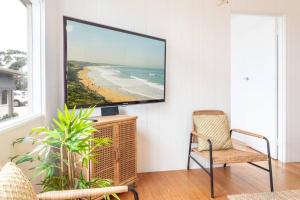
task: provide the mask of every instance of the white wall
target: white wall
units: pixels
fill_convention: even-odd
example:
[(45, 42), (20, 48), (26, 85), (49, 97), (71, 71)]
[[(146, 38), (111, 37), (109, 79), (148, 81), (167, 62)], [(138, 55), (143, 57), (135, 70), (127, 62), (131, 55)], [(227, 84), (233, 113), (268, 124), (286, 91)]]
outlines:
[(59, 53), (58, 49), (60, 48), (58, 41), (58, 27), (57, 23), (58, 17), (58, 4), (59, 0), (43, 0), (45, 3), (45, 28), (44, 26), (45, 34), (44, 39), (45, 50), (44, 54), (45, 54), (44, 62), (45, 66), (45, 87), (46, 88), (44, 92), (45, 99), (44, 111), (46, 115), (46, 121), (49, 122), (53, 116), (56, 116), (56, 112), (58, 107), (59, 97), (59, 89), (62, 84), (58, 82), (62, 76), (59, 72), (61, 66), (58, 59), (59, 57)]
[(5, 131), (1, 130), (0, 139), (0, 146), (2, 150), (0, 154), (0, 166), (3, 166), (8, 160), (9, 162), (9, 157), (20, 153), (21, 152), (28, 152), (30, 147), (26, 146), (19, 146), (14, 149), (12, 146), (12, 142), (18, 138), (22, 137), (30, 132), (32, 128), (36, 126), (40, 126), (43, 122), (43, 118), (41, 117), (29, 121), (28, 124), (20, 125), (13, 129), (9, 129)]
[[(19, 138), (29, 134), (29, 133), (33, 127), (37, 127), (42, 125), (44, 123), (44, 119), (43, 117), (39, 117), (31, 120), (29, 120), (27, 124), (18, 125), (14, 128), (5, 130), (5, 131), (1, 130), (0, 137), (0, 145), (1, 149), (0, 158), (0, 169), (6, 162), (10, 161), (10, 157), (28, 152), (33, 148), (30, 144), (22, 145), (17, 145), (14, 147), (12, 146), (12, 142)], [(24, 164), (20, 166), (28, 177), (32, 177), (33, 173), (33, 171), (28, 171), (28, 169), (32, 167), (30, 164)], [(32, 182), (36, 185), (39, 181), (40, 180), (36, 179)], [(40, 187), (36, 187), (38, 191)]]
[[(146, 34), (167, 39), (167, 92), (166, 103), (131, 106), (121, 109), (125, 113), (139, 116), (138, 123), (138, 168), (139, 172), (182, 169), (186, 167), (189, 136), (192, 125), (191, 116), (193, 109), (218, 108), (229, 112), (229, 97), (230, 83), (229, 51), (225, 51), (229, 46), (229, 20), (228, 16), (229, 10), (225, 7), (216, 7), (217, 2), (210, 0), (169, 1), (163, 0), (133, 0), (129, 1), (107, 0), (91, 0), (87, 1), (81, 0), (62, 0), (59, 21), (60, 52), (61, 74), (63, 69), (62, 22), (62, 15), (69, 16)], [(63, 91), (59, 94), (63, 97)]]
[[(182, 169), (186, 166), (188, 135), (191, 128), (191, 114), (194, 109), (213, 108), (222, 109), (229, 113), (230, 107), (230, 12), (236, 12), (284, 15), (286, 19), (287, 39), (287, 65), (286, 69), (287, 77), (287, 112), (286, 116), (287, 120), (286, 129), (287, 136), (285, 145), (287, 149), (282, 159), (288, 161), (300, 161), (300, 155), (293, 152), (300, 152), (299, 146), (300, 136), (300, 127), (297, 122), (297, 114), (300, 110), (300, 106), (296, 106), (300, 99), (300, 94), (296, 91), (300, 82), (299, 71), (298, 53), (300, 49), (300, 25), (297, 9), (300, 5), (298, 0), (232, 0), (230, 5), (225, 5), (221, 7), (216, 6), (219, 1), (209, 0), (190, 0), (186, 1), (178, 0), (171, 1), (163, 0), (133, 0), (129, 1), (105, 0), (91, 0), (87, 3), (83, 0), (61, 0), (58, 22), (59, 26), (60, 71), (62, 74), (62, 16), (64, 15), (91, 21), (160, 37), (167, 39), (167, 103), (131, 106), (122, 109), (124, 113), (139, 115), (138, 129), (139, 133), (138, 150), (138, 163), (139, 171), (149, 171)], [(59, 96), (63, 97), (62, 86)], [(62, 97), (59, 103), (62, 105)]]

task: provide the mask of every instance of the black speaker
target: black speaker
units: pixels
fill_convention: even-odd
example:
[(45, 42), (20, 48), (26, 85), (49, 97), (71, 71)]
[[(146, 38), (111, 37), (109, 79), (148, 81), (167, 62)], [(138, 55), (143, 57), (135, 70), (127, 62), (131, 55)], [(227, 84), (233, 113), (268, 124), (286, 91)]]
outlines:
[(118, 106), (112, 106), (108, 107), (103, 107), (101, 108), (101, 112), (102, 116), (109, 116), (118, 115), (119, 113), (119, 111)]

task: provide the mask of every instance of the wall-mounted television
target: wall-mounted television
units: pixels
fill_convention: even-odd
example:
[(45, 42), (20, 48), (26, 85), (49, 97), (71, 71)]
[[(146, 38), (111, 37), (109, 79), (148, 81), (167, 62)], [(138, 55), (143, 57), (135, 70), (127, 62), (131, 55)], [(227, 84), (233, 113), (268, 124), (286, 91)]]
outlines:
[(75, 107), (83, 107), (96, 106), (100, 107), (107, 106), (145, 103), (164, 102), (165, 98), (166, 72), (166, 40), (159, 38), (107, 26), (68, 17), (64, 17), (64, 53), (65, 85), (65, 102), (69, 108)]

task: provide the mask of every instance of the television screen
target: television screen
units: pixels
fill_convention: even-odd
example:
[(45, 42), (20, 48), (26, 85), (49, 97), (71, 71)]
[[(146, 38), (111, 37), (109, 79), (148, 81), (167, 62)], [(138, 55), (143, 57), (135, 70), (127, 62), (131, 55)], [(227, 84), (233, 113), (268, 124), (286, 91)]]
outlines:
[(140, 103), (163, 102), (165, 99), (166, 53), (166, 40), (154, 37), (89, 22), (67, 17), (64, 17), (64, 47), (65, 79), (65, 102), (69, 108), (75, 107), (104, 106), (124, 104), (135, 104)]

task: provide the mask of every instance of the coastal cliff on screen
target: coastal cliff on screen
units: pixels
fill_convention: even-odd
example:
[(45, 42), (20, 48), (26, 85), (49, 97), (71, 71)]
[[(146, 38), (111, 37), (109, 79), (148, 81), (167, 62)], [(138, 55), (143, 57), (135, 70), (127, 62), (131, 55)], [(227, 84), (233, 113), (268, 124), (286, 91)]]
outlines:
[(66, 92), (67, 104), (69, 107), (91, 105), (106, 105), (120, 103), (164, 99), (165, 79), (165, 42), (158, 40), (111, 29), (78, 22), (77, 21), (67, 20), (66, 26), (67, 50), (67, 81), (67, 94)]

